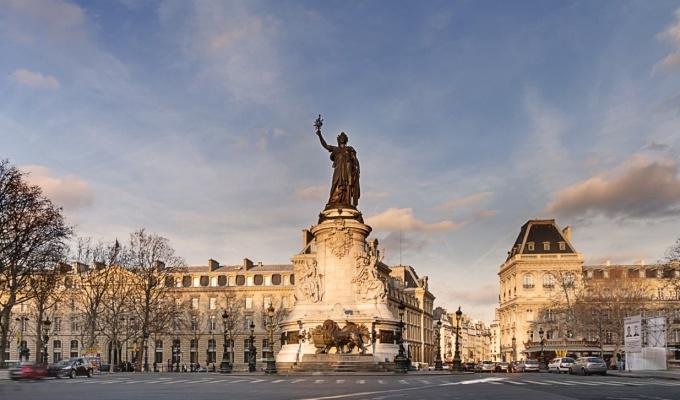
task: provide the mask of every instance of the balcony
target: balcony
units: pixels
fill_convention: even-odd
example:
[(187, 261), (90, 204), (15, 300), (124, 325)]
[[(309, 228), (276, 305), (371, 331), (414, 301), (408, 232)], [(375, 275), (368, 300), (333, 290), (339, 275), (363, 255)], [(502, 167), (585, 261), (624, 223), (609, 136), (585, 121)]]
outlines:
[(533, 284), (523, 284), (523, 288), (526, 289), (532, 289), (536, 286)]

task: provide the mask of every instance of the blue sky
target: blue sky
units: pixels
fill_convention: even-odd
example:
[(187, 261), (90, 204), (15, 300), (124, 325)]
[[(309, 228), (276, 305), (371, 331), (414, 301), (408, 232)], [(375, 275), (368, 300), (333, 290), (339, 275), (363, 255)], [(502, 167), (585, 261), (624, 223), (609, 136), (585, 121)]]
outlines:
[(680, 235), (680, 157), (680, 2), (506, 1), (333, 1), (239, 2), (0, 0), (0, 155), (25, 169), (65, 211), (80, 235), (119, 239), (140, 226), (167, 236), (190, 264), (203, 264), (210, 257), (231, 265), (246, 257), (267, 263), (285, 263), (300, 247), (300, 230), (313, 224), (326, 199), (331, 173), (330, 160), (316, 139), (312, 124), (318, 112), (325, 116), (324, 133), (330, 142), (342, 130), (347, 132), (362, 164), (360, 208), (386, 248), (386, 262), (410, 264), (429, 279), (439, 304), (451, 308), (460, 304), (474, 315), (490, 320), (497, 297), (496, 273), (521, 225), (529, 218), (556, 218), (559, 225), (574, 227), (574, 244), (590, 263), (656, 261)]

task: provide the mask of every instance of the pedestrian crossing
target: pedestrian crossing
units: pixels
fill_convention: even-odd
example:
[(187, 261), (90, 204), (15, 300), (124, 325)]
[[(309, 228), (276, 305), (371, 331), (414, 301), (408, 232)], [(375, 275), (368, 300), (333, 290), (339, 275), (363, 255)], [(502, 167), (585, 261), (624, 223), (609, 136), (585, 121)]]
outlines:
[(478, 379), (470, 378), (456, 379), (449, 377), (429, 377), (425, 379), (421, 377), (413, 377), (398, 379), (388, 376), (362, 376), (361, 379), (348, 377), (339, 378), (333, 377), (276, 377), (258, 378), (231, 376), (233, 377), (215, 376), (213, 377), (187, 378), (177, 379), (165, 377), (161, 378), (143, 379), (133, 377), (78, 379), (70, 379), (50, 380), (53, 384), (66, 385), (157, 385), (161, 387), (171, 387), (179, 385), (236, 385), (241, 384), (250, 385), (254, 384), (263, 385), (310, 385), (351, 386), (371, 385), (404, 387), (413, 386), (431, 387), (455, 385), (503, 385), (515, 387), (540, 387), (545, 388), (549, 386), (567, 388), (600, 386), (619, 387), (661, 386), (680, 388), (680, 381), (650, 380), (613, 380), (606, 378), (596, 379), (569, 379), (565, 380), (547, 379), (527, 379), (496, 377)]

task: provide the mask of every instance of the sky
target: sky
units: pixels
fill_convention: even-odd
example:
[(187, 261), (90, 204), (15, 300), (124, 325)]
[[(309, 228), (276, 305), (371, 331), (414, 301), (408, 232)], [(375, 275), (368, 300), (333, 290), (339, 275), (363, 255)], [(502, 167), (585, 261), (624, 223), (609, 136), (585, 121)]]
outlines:
[(667, 1), (229, 1), (132, 1), (0, 0), (0, 156), (21, 167), (63, 210), (79, 235), (112, 241), (142, 227), (167, 237), (189, 265), (206, 265), (208, 257), (233, 266), (245, 257), (266, 263), (287, 263), (301, 248), (301, 230), (314, 224), (327, 199), (332, 171), (328, 155), (314, 134), (313, 121), (322, 113), (326, 140), (333, 142), (340, 131), (345, 131), (360, 160), (362, 195), (358, 206), (384, 248), (386, 263), (412, 265), (420, 275), (427, 275), (438, 305), (491, 321), (498, 294), (497, 272), (523, 223), (532, 218), (555, 218), (559, 226), (573, 226), (573, 244), (589, 264), (656, 262), (680, 235), (680, 2)]

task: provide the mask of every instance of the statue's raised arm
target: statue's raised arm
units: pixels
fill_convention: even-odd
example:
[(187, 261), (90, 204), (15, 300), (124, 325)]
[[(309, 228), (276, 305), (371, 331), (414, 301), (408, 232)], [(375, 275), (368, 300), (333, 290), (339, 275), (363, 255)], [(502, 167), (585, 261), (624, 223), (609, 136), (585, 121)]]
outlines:
[(323, 124), (323, 118), (322, 120), (321, 115), (320, 113), (318, 117), (315, 121), (314, 125), (316, 129), (316, 133), (320, 140), (322, 147), (324, 147), (327, 151), (332, 152), (333, 150), (333, 146), (329, 146), (324, 139), (321, 133), (321, 128)]

